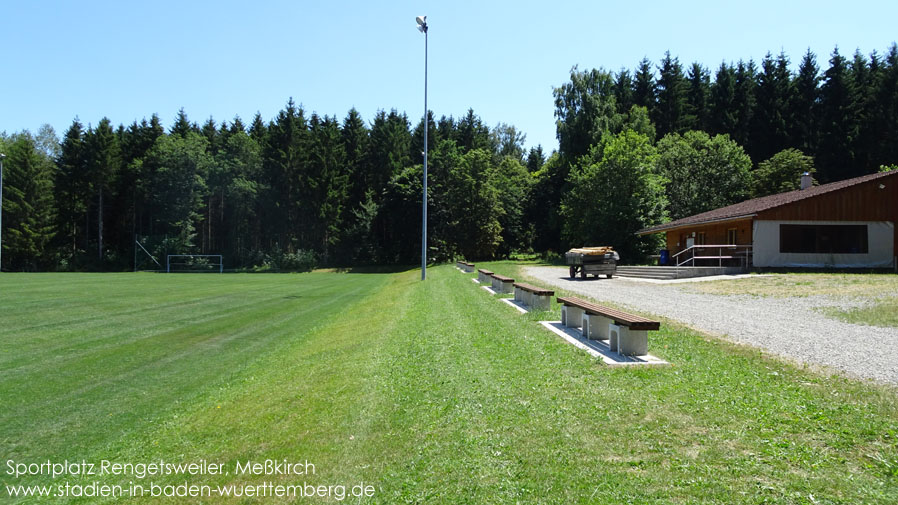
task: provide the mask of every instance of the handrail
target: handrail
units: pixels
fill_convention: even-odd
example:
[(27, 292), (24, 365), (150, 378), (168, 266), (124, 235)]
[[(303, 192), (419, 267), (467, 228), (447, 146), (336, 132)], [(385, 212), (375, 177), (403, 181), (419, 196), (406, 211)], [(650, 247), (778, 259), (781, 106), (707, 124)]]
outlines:
[[(741, 258), (744, 267), (748, 265), (748, 259), (752, 253), (752, 245), (748, 244), (704, 245), (693, 245), (671, 256), (671, 259), (677, 268), (684, 266), (689, 262), (694, 268), (695, 264), (696, 250), (703, 249), (717, 249), (717, 258), (719, 263), (719, 267), (722, 267), (723, 257), (722, 251), (725, 249), (737, 250), (742, 248), (746, 254)], [(680, 260), (679, 256), (689, 253), (685, 259)], [(677, 271), (677, 278), (679, 276)]]

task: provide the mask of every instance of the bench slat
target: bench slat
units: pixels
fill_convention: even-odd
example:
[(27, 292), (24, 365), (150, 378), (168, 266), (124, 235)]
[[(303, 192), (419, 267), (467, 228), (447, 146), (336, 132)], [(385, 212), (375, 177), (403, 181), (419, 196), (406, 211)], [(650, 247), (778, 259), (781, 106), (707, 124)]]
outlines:
[(493, 278), (502, 282), (514, 282), (514, 278), (507, 277), (497, 274), (492, 274)]
[(600, 315), (608, 318), (614, 320), (616, 324), (627, 326), (634, 330), (639, 330), (654, 331), (660, 329), (660, 322), (655, 321), (636, 315), (615, 309), (599, 305), (574, 297), (558, 297), (557, 300), (560, 304), (578, 307), (593, 315)]
[(478, 272), (488, 276), (492, 276), (493, 274), (493, 272), (485, 269), (478, 269)]

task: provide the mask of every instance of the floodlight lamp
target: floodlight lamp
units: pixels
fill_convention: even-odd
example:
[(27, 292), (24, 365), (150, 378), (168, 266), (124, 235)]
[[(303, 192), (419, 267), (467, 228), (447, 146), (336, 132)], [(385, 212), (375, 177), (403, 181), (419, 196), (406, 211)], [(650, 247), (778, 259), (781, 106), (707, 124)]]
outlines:
[(417, 16), (416, 19), (417, 24), (423, 26), (426, 24), (426, 16)]

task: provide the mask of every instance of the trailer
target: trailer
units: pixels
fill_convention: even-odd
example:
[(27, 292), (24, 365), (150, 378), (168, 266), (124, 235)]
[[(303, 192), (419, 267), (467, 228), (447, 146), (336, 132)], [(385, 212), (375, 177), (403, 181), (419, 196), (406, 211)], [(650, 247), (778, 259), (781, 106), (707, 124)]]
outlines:
[(569, 266), (570, 279), (574, 279), (579, 274), (582, 279), (586, 279), (590, 275), (597, 277), (604, 274), (610, 279), (616, 272), (616, 265), (620, 258), (618, 253), (608, 246), (602, 246), (600, 247), (591, 247), (575, 248), (568, 251), (565, 255), (566, 262)]

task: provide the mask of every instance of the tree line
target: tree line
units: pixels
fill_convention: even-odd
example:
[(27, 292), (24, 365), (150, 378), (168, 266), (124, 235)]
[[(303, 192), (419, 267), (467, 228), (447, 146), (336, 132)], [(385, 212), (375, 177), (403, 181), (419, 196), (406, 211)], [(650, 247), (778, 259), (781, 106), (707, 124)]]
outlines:
[[(134, 244), (136, 239), (162, 262), (166, 254), (224, 254), (226, 267), (266, 270), (306, 270), (316, 265), (409, 264), (419, 258), (422, 179), (423, 120), (413, 129), (405, 113), (379, 111), (369, 124), (353, 108), (341, 122), (335, 117), (308, 114), (292, 100), (267, 124), (258, 113), (247, 127), (240, 118), (218, 124), (211, 118), (201, 125), (190, 121), (183, 109), (167, 132), (156, 116), (118, 128), (107, 118), (87, 128), (76, 118), (59, 141), (47, 125), (36, 136), (26, 132), (0, 137), (0, 152), (7, 153), (3, 229), (4, 270), (123, 270), (131, 267), (135, 257), (141, 268), (159, 268)], [(463, 118), (428, 116), (430, 258), (444, 262), (458, 256), (487, 257), (506, 255), (524, 243), (522, 215), (529, 175), (525, 164), (524, 135), (508, 124), (487, 127), (471, 109)]]
[(857, 51), (850, 60), (834, 49), (827, 70), (821, 70), (814, 54), (808, 50), (793, 73), (788, 56), (767, 54), (758, 66), (754, 61), (720, 64), (712, 79), (710, 70), (696, 62), (687, 69), (668, 52), (656, 67), (644, 58), (633, 71), (571, 70), (571, 80), (554, 90), (559, 151), (546, 163), (545, 174), (535, 181), (532, 198), (546, 202), (545, 213), (536, 217), (535, 250), (561, 249), (574, 244), (614, 244), (636, 261), (660, 247), (659, 237), (636, 237), (634, 233), (643, 228), (756, 197), (796, 189), (802, 172), (810, 172), (823, 184), (889, 168), (898, 161), (898, 47), (893, 43), (884, 56), (874, 52), (867, 58)]
[[(788, 57), (767, 55), (758, 68), (753, 61), (721, 64), (712, 80), (708, 69), (695, 62), (687, 71), (668, 52), (656, 68), (645, 58), (634, 71), (571, 70), (570, 81), (553, 90), (559, 149), (547, 156), (540, 146), (525, 150), (525, 135), (509, 124), (488, 127), (471, 109), (461, 118), (428, 115), (428, 251), (432, 261), (505, 257), (516, 251), (562, 251), (573, 245), (615, 245), (627, 261), (637, 261), (658, 248), (657, 238), (634, 236), (639, 229), (754, 197), (796, 188), (801, 172), (812, 171), (822, 183), (869, 173), (898, 160), (898, 48), (893, 44), (885, 56), (844, 58), (835, 49), (828, 70), (820, 71), (814, 53), (805, 54), (796, 72), (790, 72)], [(258, 113), (247, 126), (238, 116), (229, 122), (192, 123), (183, 109), (167, 131), (157, 117), (116, 127), (106, 117), (93, 127), (75, 119), (59, 141), (51, 128), (0, 136), (0, 152), (6, 153), (2, 234), (3, 270), (126, 270), (137, 260), (140, 268), (157, 268), (135, 245), (135, 238), (159, 259), (168, 254), (224, 254), (226, 267), (265, 270), (305, 270), (317, 265), (414, 264), (420, 256), (423, 119), (413, 126), (404, 113), (380, 111), (367, 123), (354, 108), (342, 119), (310, 113), (291, 101), (268, 123)]]

